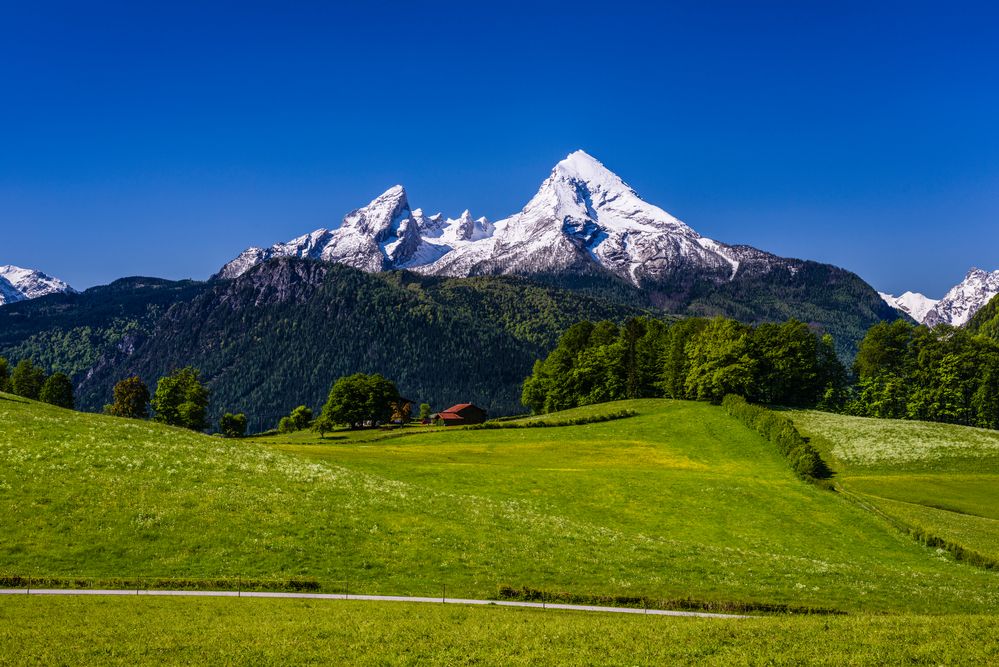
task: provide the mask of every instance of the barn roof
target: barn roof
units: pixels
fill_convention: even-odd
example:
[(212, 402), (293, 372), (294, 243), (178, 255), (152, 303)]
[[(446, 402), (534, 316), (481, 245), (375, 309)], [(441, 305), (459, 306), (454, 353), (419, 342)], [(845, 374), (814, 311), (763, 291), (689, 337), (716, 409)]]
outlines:
[(441, 412), (443, 413), (456, 413), (469, 407), (474, 407), (473, 403), (460, 403), (462, 404), (457, 404)]

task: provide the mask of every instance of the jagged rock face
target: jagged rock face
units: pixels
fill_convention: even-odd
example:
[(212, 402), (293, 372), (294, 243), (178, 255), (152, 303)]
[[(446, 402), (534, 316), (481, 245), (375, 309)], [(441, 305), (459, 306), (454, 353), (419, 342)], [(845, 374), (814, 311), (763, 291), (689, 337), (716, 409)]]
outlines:
[(989, 272), (976, 268), (972, 268), (961, 283), (952, 288), (926, 315), (922, 322), (931, 327), (941, 323), (956, 326), (965, 325), (977, 311), (999, 293), (999, 270)]
[(440, 214), (426, 216), (421, 209), (410, 210), (404, 188), (395, 185), (368, 205), (345, 216), (342, 225), (334, 231), (322, 230), (267, 249), (250, 248), (224, 267), (216, 277), (234, 278), (261, 261), (280, 256), (310, 257), (342, 263), (371, 272), (393, 269), (408, 269), (431, 275), (459, 276), (509, 274), (522, 275), (608, 273), (639, 287), (661, 284), (680, 274), (694, 273), (709, 281), (730, 281), (741, 271), (764, 273), (777, 266), (794, 269), (797, 260), (785, 260), (747, 246), (730, 246), (702, 236), (667, 212), (642, 200), (625, 182), (583, 151), (577, 151), (558, 163), (532, 199), (519, 213), (494, 223), (484, 218), (474, 219), (467, 210), (457, 219), (446, 219)]
[(918, 323), (923, 323), (927, 315), (937, 304), (939, 300), (929, 298), (920, 293), (908, 291), (899, 296), (894, 296), (888, 293), (878, 292), (882, 299), (891, 306), (905, 313)]
[(363, 207), (345, 215), (340, 227), (334, 230), (321, 229), (285, 243), (280, 243), (265, 249), (251, 247), (225, 266), (215, 277), (228, 279), (238, 277), (255, 265), (276, 257), (293, 257), (317, 259), (343, 264), (369, 272), (376, 272), (398, 268), (407, 268), (432, 262), (458, 245), (482, 238), (490, 228), (485, 218), (473, 221), (467, 211), (459, 220), (444, 219), (440, 214), (426, 217), (421, 209), (411, 210), (404, 187), (396, 185)]
[(63, 281), (36, 270), (27, 269), (11, 265), (0, 266), (0, 305), (36, 298), (54, 293), (75, 292), (73, 288)]

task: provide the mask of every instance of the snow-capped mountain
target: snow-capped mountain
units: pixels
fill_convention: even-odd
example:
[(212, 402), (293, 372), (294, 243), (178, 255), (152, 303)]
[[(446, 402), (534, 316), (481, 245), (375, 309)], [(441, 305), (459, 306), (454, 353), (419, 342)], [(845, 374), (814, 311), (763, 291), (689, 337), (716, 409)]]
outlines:
[(320, 229), (287, 242), (275, 244), (269, 248), (249, 248), (223, 267), (216, 278), (236, 278), (254, 265), (275, 257), (301, 257), (340, 263), (371, 272), (426, 265), (458, 247), (487, 236), (492, 232), (492, 227), (484, 217), (474, 221), (467, 210), (457, 219), (446, 219), (439, 213), (427, 217), (421, 209), (411, 210), (404, 187), (396, 185), (363, 207), (346, 215), (336, 230)]
[(27, 269), (11, 265), (2, 265), (0, 269), (0, 305), (31, 299), (53, 293), (74, 292), (73, 288), (63, 281), (36, 270)]
[(890, 294), (882, 292), (877, 292), (882, 299), (891, 306), (907, 314), (917, 322), (922, 323), (925, 319), (927, 315), (939, 302), (939, 300), (929, 298), (922, 294), (917, 292), (906, 291), (901, 296), (894, 296)]
[(946, 294), (926, 315), (922, 322), (930, 327), (943, 323), (959, 326), (963, 325), (983, 306), (999, 293), (999, 270), (989, 272), (973, 267), (961, 282), (949, 290)]
[(557, 164), (536, 194), (519, 213), (493, 223), (482, 217), (474, 221), (467, 210), (457, 219), (446, 219), (440, 214), (426, 216), (421, 209), (410, 209), (404, 188), (396, 185), (367, 205), (348, 214), (336, 230), (321, 229), (288, 242), (266, 248), (250, 248), (223, 267), (216, 277), (233, 279), (261, 261), (280, 256), (308, 257), (347, 264), (368, 271), (407, 269), (433, 275), (461, 276), (501, 274), (575, 274), (595, 271), (610, 273), (638, 286), (661, 282), (674, 275), (692, 273), (717, 282), (729, 281), (749, 265), (755, 273), (781, 265), (793, 272), (800, 261), (783, 259), (746, 246), (730, 246), (705, 237), (665, 211), (646, 202), (619, 177), (583, 151), (576, 151)]
[(481, 274), (535, 274), (566, 273), (598, 267), (637, 285), (663, 278), (667, 274), (686, 268), (695, 268), (731, 278), (739, 270), (741, 254), (739, 250), (703, 237), (669, 213), (644, 201), (620, 178), (583, 151), (577, 151), (558, 163), (536, 194), (520, 212), (495, 223), (491, 234), (453, 250), (432, 263), (413, 268), (419, 272), (457, 276)]

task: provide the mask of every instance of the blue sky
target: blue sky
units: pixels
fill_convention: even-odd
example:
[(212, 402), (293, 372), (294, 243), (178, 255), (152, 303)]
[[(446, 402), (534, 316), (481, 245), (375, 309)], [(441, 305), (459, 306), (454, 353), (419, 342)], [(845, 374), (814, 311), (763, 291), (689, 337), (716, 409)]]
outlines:
[(339, 222), (341, 216), (396, 183), (405, 184), (413, 205), (455, 216), (465, 208), (496, 220), (520, 209), (559, 159), (579, 147), (599, 158), (643, 195), (711, 238), (846, 266), (883, 291), (919, 290), (938, 297), (972, 266), (999, 269), (999, 13), (994, 4), (871, 2), (645, 3), (409, 3), (255, 2), (207, 3), (0, 2), (0, 262), (36, 267), (84, 288), (128, 275), (205, 278), (248, 245), (265, 245)]

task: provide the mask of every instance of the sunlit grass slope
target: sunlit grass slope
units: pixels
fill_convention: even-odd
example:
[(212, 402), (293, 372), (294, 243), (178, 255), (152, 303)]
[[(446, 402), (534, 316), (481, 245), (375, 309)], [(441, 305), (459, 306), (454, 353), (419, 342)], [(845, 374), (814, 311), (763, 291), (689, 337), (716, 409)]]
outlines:
[(890, 516), (922, 532), (999, 561), (999, 431), (937, 423), (852, 417), (812, 411), (793, 412), (794, 420), (801, 430), (830, 454), (838, 471), (837, 481), (843, 489), (854, 493)]
[(229, 441), (147, 423), (70, 412), (5, 396), (0, 401), (0, 513), (3, 517), (0, 570), (19, 573), (124, 576), (312, 576), (324, 581), (349, 580), (352, 592), (434, 594), (446, 583), (449, 596), (491, 596), (500, 584), (553, 591), (811, 606), (850, 610), (993, 611), (999, 603), (999, 577), (918, 545), (846, 499), (796, 480), (771, 445), (715, 407), (699, 403), (652, 400), (607, 404), (606, 410), (636, 409), (638, 416), (607, 422), (559, 428), (435, 432), (379, 441), (334, 440), (329, 444), (276, 445), (274, 439)]
[(0, 663), (5, 655), (20, 664), (59, 665), (106, 664), (265, 665), (314, 664), (377, 665), (715, 665), (898, 665), (991, 664), (999, 650), (994, 616), (796, 616), (724, 620), (415, 604), (263, 599), (65, 598), (6, 598), (0, 606)]

